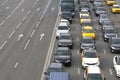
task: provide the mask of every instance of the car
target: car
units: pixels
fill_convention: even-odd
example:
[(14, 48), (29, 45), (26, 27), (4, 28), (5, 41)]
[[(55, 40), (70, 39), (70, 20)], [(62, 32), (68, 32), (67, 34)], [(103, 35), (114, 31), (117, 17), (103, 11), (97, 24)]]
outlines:
[(95, 13), (97, 17), (101, 14), (107, 13), (106, 12), (106, 11), (104, 7), (98, 6), (100, 7), (96, 7), (95, 9)]
[(91, 21), (84, 21), (84, 23), (83, 21), (81, 25), (82, 29), (87, 26), (89, 26), (93, 27), (93, 25)]
[(60, 19), (60, 23), (63, 22), (67, 23), (67, 24), (70, 28), (70, 24), (68, 20), (66, 19)]
[(103, 21), (110, 20), (107, 14), (100, 14), (98, 18), (98, 23), (101, 25)]
[(52, 72), (51, 71), (49, 80), (70, 80), (70, 74), (67, 72)]
[(111, 20), (106, 20), (102, 22), (101, 25), (101, 30), (104, 30), (104, 28), (110, 28), (114, 27), (114, 25)]
[(63, 64), (61, 63), (50, 63), (48, 67), (46, 72), (44, 72), (45, 76), (45, 80), (49, 80), (50, 74), (52, 72), (66, 72), (66, 71)]
[(82, 67), (85, 68), (88, 66), (94, 65), (99, 66), (100, 64), (100, 57), (97, 52), (98, 51), (94, 50), (89, 49), (87, 50), (83, 50), (81, 55), (82, 63)]
[(59, 38), (60, 34), (65, 33), (69, 33), (69, 31), (70, 29), (68, 24), (64, 22), (60, 22), (57, 28), (56, 29), (56, 38)]
[(93, 27), (89, 26), (85, 26), (84, 28), (83, 26), (81, 33), (82, 31), (82, 37), (91, 37), (95, 40), (96, 39), (96, 35), (94, 29), (93, 31)]
[(107, 0), (107, 2), (106, 2), (108, 6), (111, 6), (115, 4), (115, 0)]
[(83, 14), (82, 16), (81, 14), (80, 23), (81, 24), (83, 23), (81, 22), (88, 21), (92, 21), (90, 17), (91, 16), (87, 14)]
[(120, 5), (118, 4), (114, 4), (111, 9), (112, 11), (112, 13), (120, 13)]
[(90, 8), (89, 4), (85, 3), (83, 4), (81, 4), (79, 8), (80, 11), (83, 10), (83, 9), (88, 11), (89, 12), (90, 12)]
[(103, 3), (99, 1), (94, 1), (93, 4), (93, 11), (95, 11), (95, 8), (98, 7), (103, 7)]
[(89, 16), (89, 14), (88, 10), (82, 9), (79, 13), (79, 15), (80, 19), (83, 14), (88, 14)]
[(64, 33), (66, 34), (61, 34), (58, 40), (58, 46), (61, 47), (68, 47), (72, 49), (73, 47), (73, 41), (72, 37), (70, 33)]
[(103, 37), (105, 42), (108, 42), (111, 37), (118, 37), (117, 32), (115, 28), (105, 28), (103, 31)]
[(109, 39), (109, 46), (112, 53), (116, 52), (119, 53), (120, 51), (120, 37), (113, 37)]
[(80, 52), (82, 52), (82, 50), (87, 49), (95, 49), (96, 48), (94, 39), (91, 37), (84, 37), (81, 39), (80, 46)]
[(118, 77), (120, 77), (120, 56), (116, 55), (113, 57), (113, 66), (115, 70), (117, 78)]
[(61, 63), (66, 66), (71, 66), (72, 58), (71, 59), (72, 52), (71, 54), (71, 49), (67, 47), (58, 47), (55, 53), (54, 54), (54, 62)]
[(106, 80), (106, 78), (105, 78), (103, 73), (102, 72), (102, 71), (99, 66), (88, 66), (84, 71), (84, 80)]

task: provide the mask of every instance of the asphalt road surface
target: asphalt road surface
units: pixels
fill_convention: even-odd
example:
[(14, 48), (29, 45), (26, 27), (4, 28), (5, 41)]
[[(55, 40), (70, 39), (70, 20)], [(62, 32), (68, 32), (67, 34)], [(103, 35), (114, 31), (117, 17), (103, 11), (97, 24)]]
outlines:
[[(58, 5), (58, 0), (0, 0), (0, 80), (44, 80), (44, 74), (43, 74), (50, 62), (53, 62), (53, 54), (57, 47), (57, 41), (55, 38), (55, 28), (57, 25), (59, 20), (58, 13), (59, 12)], [(110, 51), (108, 47), (108, 43), (103, 41), (102, 33), (100, 29), (100, 25), (98, 25), (98, 18), (92, 12), (92, 17), (94, 25), (94, 28), (96, 32), (97, 37), (96, 42), (97, 50), (100, 55), (101, 59), (101, 64), (100, 66), (106, 78), (106, 80), (120, 80), (115, 75), (112, 62), (113, 56), (117, 54), (110, 53)], [(79, 22), (78, 10), (78, 6), (76, 4), (76, 13), (75, 17), (71, 26), (71, 30), (70, 31), (74, 40), (74, 47), (72, 51), (72, 66), (66, 68), (67, 72), (71, 73), (70, 74), (71, 80), (83, 80), (83, 70), (81, 66), (81, 59), (79, 49), (79, 44), (81, 37), (80, 27)], [(110, 18), (114, 23), (120, 34), (120, 26), (119, 28), (120, 22), (120, 14), (112, 14), (110, 8), (104, 4), (108, 14)], [(92, 6), (90, 3), (91, 8), (92, 10)]]

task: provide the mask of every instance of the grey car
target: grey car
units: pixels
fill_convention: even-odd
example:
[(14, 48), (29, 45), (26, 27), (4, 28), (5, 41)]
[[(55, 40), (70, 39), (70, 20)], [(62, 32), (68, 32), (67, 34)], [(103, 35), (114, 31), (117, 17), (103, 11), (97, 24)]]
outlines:
[(96, 47), (95, 46), (95, 42), (93, 38), (91, 37), (83, 37), (80, 43), (80, 52), (82, 52), (82, 50), (87, 49), (95, 49)]
[(104, 22), (102, 21), (110, 20), (107, 14), (100, 14), (98, 18), (98, 22), (100, 25)]
[(56, 52), (54, 54), (54, 62), (61, 63), (66, 66), (71, 66), (71, 61), (72, 61), (71, 57), (72, 53), (71, 54), (71, 49), (67, 47), (58, 47)]
[(73, 42), (72, 37), (70, 33), (64, 33), (66, 34), (61, 34), (58, 41), (58, 46), (61, 47), (70, 47), (72, 50), (73, 46)]
[(101, 23), (101, 30), (104, 30), (104, 28), (110, 28), (114, 27), (114, 23), (113, 25), (112, 21), (108, 20), (104, 21)]
[(63, 64), (61, 63), (50, 63), (48, 67), (46, 72), (44, 72), (45, 76), (45, 80), (49, 80), (50, 74), (52, 72), (66, 72)]
[(109, 42), (109, 46), (112, 53), (116, 52), (120, 52), (120, 37), (114, 37), (110, 38)]
[(104, 41), (108, 42), (111, 37), (117, 37), (117, 35), (118, 37), (117, 32), (115, 28), (105, 28), (103, 31), (103, 35)]
[(106, 9), (105, 11), (104, 7), (98, 6), (100, 7), (96, 7), (95, 9), (95, 13), (97, 17), (101, 14), (102, 14), (106, 13)]

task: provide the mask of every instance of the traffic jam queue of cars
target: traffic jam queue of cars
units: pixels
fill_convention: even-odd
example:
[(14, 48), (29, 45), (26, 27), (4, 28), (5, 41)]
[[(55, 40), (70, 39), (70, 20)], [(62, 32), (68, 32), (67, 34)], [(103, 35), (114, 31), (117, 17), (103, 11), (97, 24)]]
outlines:
[[(87, 1), (88, 0), (81, 0), (79, 6), (79, 17), (81, 38), (80, 41), (80, 55), (82, 68), (84, 69), (83, 79), (86, 80), (104, 80), (106, 79), (100, 67), (100, 54), (97, 52), (95, 42), (96, 44), (96, 35), (94, 30), (93, 23), (91, 16), (91, 12), (89, 4)], [(71, 66), (72, 62), (72, 54), (71, 49), (73, 49), (73, 40), (72, 36), (70, 32), (70, 28), (72, 23), (72, 21), (69, 21), (69, 20), (62, 17), (61, 18), (58, 25), (56, 29), (56, 34), (57, 44), (58, 46), (56, 50), (53, 55), (54, 63), (50, 63), (45, 73), (45, 80), (70, 80), (70, 76), (68, 72), (66, 72), (65, 67), (67, 66)], [(111, 51), (111, 53), (115, 53), (120, 52), (120, 38), (117, 33), (117, 31), (115, 27), (113, 22), (112, 22), (107, 14), (105, 9), (103, 5), (103, 0), (90, 0), (90, 4), (94, 5), (93, 6), (93, 11), (98, 18), (98, 22), (100, 26), (101, 24), (101, 33), (102, 31), (104, 41), (109, 43), (108, 45)], [(117, 77), (120, 77), (120, 55), (117, 55), (113, 57), (113, 66)], [(113, 0), (105, 0), (106, 4), (111, 7), (111, 12), (114, 13), (120, 13), (120, 5), (118, 4)]]

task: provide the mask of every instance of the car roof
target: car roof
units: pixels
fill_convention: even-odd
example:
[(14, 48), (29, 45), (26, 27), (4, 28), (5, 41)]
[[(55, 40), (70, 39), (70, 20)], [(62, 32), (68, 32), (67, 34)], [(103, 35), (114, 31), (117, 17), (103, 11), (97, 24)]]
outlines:
[(68, 26), (66, 22), (61, 22), (60, 21), (59, 26)]
[(51, 64), (47, 67), (52, 68), (62, 68), (63, 67), (62, 63), (49, 63)]
[(66, 21), (67, 22), (69, 20), (65, 19), (61, 19), (60, 21)]
[(101, 72), (99, 66), (94, 66), (96, 65), (92, 66), (89, 66), (87, 67), (88, 73), (93, 74), (100, 74)]
[(84, 52), (96, 52), (96, 50), (89, 49), (85, 49)]
[(68, 47), (58, 47), (57, 51), (58, 50), (68, 50), (70, 48)]
[(69, 33), (61, 33), (60, 37), (61, 36), (71, 36), (71, 34)]

